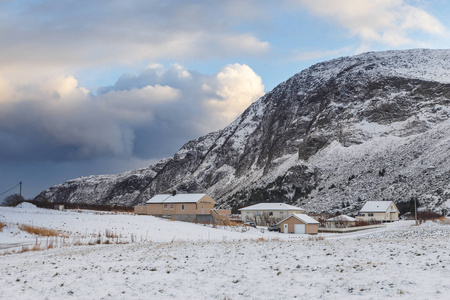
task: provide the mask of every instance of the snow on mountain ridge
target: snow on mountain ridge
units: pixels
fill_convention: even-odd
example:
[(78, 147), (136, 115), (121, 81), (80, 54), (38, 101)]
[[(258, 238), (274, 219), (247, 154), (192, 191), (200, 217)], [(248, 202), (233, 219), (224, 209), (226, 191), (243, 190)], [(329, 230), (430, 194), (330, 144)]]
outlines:
[[(59, 202), (85, 201), (89, 198), (102, 203), (138, 204), (157, 193), (166, 192), (176, 189), (181, 192), (207, 192), (223, 205), (234, 208), (249, 203), (269, 201), (295, 203), (312, 210), (356, 210), (363, 199), (407, 201), (415, 195), (436, 208), (450, 197), (446, 191), (450, 172), (443, 163), (447, 161), (444, 151), (433, 147), (447, 147), (448, 134), (438, 128), (447, 126), (450, 113), (450, 50), (416, 50), (373, 52), (319, 63), (295, 75), (255, 102), (240, 116), (227, 127), (186, 143), (174, 156), (143, 170), (109, 177), (97, 177), (87, 180), (71, 181), (43, 192), (40, 196)], [(425, 167), (408, 168), (401, 163), (416, 164), (420, 157), (428, 158), (429, 164), (438, 165), (435, 171), (441, 177), (434, 183), (421, 179)], [(445, 134), (439, 139), (431, 138), (438, 132)], [(437, 152), (435, 156), (427, 156), (424, 151)], [(368, 183), (358, 180), (363, 177)], [(429, 187), (420, 183), (427, 182)], [(406, 184), (413, 187), (408, 190)]]

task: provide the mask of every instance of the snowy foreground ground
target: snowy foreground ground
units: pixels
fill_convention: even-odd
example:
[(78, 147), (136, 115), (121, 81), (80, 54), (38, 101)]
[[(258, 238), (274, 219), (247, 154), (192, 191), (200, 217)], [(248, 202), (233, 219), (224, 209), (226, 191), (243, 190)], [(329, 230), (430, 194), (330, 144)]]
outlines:
[[(0, 234), (0, 299), (291, 299), (450, 299), (450, 225), (430, 222), (417, 226), (408, 221), (395, 222), (384, 228), (347, 234), (324, 234), (313, 237), (286, 235), (259, 230), (242, 228), (224, 229), (159, 219), (155, 217), (82, 211), (59, 211), (39, 209), (25, 205), (17, 208), (0, 207), (0, 221), (7, 224)], [(18, 229), (18, 224), (30, 224), (64, 231), (66, 237), (54, 242), (55, 249), (17, 253), (23, 246), (10, 247), (12, 243), (48, 246), (49, 238), (37, 238)]]

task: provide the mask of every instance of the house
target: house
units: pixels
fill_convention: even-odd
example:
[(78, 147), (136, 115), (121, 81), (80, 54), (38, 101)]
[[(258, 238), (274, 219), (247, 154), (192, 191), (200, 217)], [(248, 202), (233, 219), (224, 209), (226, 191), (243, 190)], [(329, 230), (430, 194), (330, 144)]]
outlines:
[(357, 224), (357, 219), (354, 218), (346, 215), (340, 215), (328, 219), (326, 220), (325, 225), (326, 228), (344, 228), (353, 227)]
[(281, 233), (309, 234), (317, 234), (318, 230), (319, 222), (309, 216), (305, 214), (294, 214), (287, 217), (278, 223)]
[(390, 222), (399, 220), (399, 213), (398, 209), (393, 201), (369, 201), (364, 204), (365, 205), (361, 208), (359, 216), (357, 216), (358, 219), (366, 221), (372, 220), (384, 222)]
[(65, 207), (64, 204), (54, 204), (54, 209), (56, 210), (63, 211)]
[(191, 222), (208, 223), (212, 223), (217, 220), (224, 221), (228, 220), (227, 214), (231, 214), (231, 210), (222, 210), (214, 209), (215, 202), (208, 194), (158, 194), (146, 202), (146, 206), (136, 206), (134, 210), (136, 214), (144, 214)]
[(277, 222), (293, 214), (300, 214), (305, 211), (301, 208), (297, 207), (283, 203), (260, 203), (239, 209), (241, 216), (242, 220), (247, 221), (253, 221), (260, 225), (269, 225)]

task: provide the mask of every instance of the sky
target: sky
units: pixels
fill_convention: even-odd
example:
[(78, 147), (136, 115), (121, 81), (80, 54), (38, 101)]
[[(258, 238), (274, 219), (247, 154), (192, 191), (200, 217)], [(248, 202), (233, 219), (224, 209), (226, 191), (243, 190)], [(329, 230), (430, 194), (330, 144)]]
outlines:
[(76, 177), (100, 174), (112, 174), (145, 167), (173, 154), (187, 142), (228, 125), (253, 102), (293, 75), (316, 63), (339, 57), (374, 51), (417, 48), (450, 48), (450, 8), (444, 0), (281, 0), (277, 1), (251, 0), (194, 1), (184, 0), (109, 0), (90, 1), (80, 0), (0, 0), (0, 199), (19, 190), (6, 191), (22, 180), (22, 195), (32, 198), (48, 187)]

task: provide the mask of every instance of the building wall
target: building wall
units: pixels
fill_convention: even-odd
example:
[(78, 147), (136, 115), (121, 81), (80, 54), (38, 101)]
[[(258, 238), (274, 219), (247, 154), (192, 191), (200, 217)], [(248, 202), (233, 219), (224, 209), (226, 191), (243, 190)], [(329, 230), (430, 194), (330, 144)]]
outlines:
[[(390, 212), (391, 220), (392, 221), (398, 221), (399, 219), (399, 211), (395, 204), (396, 203), (392, 203), (388, 211)], [(391, 213), (391, 211), (392, 211), (394, 210), (397, 212)]]
[(367, 221), (371, 220), (380, 221), (386, 221), (387, 217), (386, 218), (386, 213), (372, 213), (364, 212), (366, 213), (362, 213), (356, 218)]
[(199, 223), (210, 224), (214, 223), (214, 219), (212, 215), (196, 215), (196, 222)]
[(294, 233), (295, 231), (295, 224), (305, 224), (305, 233), (308, 234), (317, 234), (318, 232), (318, 224), (306, 224), (303, 222), (292, 216), (279, 224), (280, 232), (284, 234), (284, 224), (288, 224), (288, 233)]
[[(206, 195), (196, 203), (150, 203), (146, 204), (146, 213), (150, 215), (188, 215), (207, 214), (211, 214), (211, 211), (214, 207), (215, 201), (207, 195)], [(136, 213), (136, 206), (135, 211)]]
[(146, 214), (147, 214), (147, 207), (145, 206), (135, 206), (134, 209), (134, 213), (137, 214), (141, 214), (139, 215)]
[(231, 210), (221, 209), (215, 209), (215, 210), (218, 214), (225, 215), (229, 215), (231, 214)]
[(308, 234), (318, 234), (318, 230), (319, 224), (306, 224), (305, 229), (305, 233)]
[(188, 214), (180, 214), (176, 215), (171, 215), (171, 219), (179, 221), (192, 222), (196, 222), (196, 215)]
[[(147, 204), (147, 214), (154, 215), (178, 215), (183, 214), (181, 215), (198, 214), (210, 214), (210, 212), (213, 208), (214, 204), (205, 202), (206, 203), (200, 203), (166, 203), (162, 204), (158, 203), (153, 203)], [(204, 205), (202, 210), (202, 204)]]

